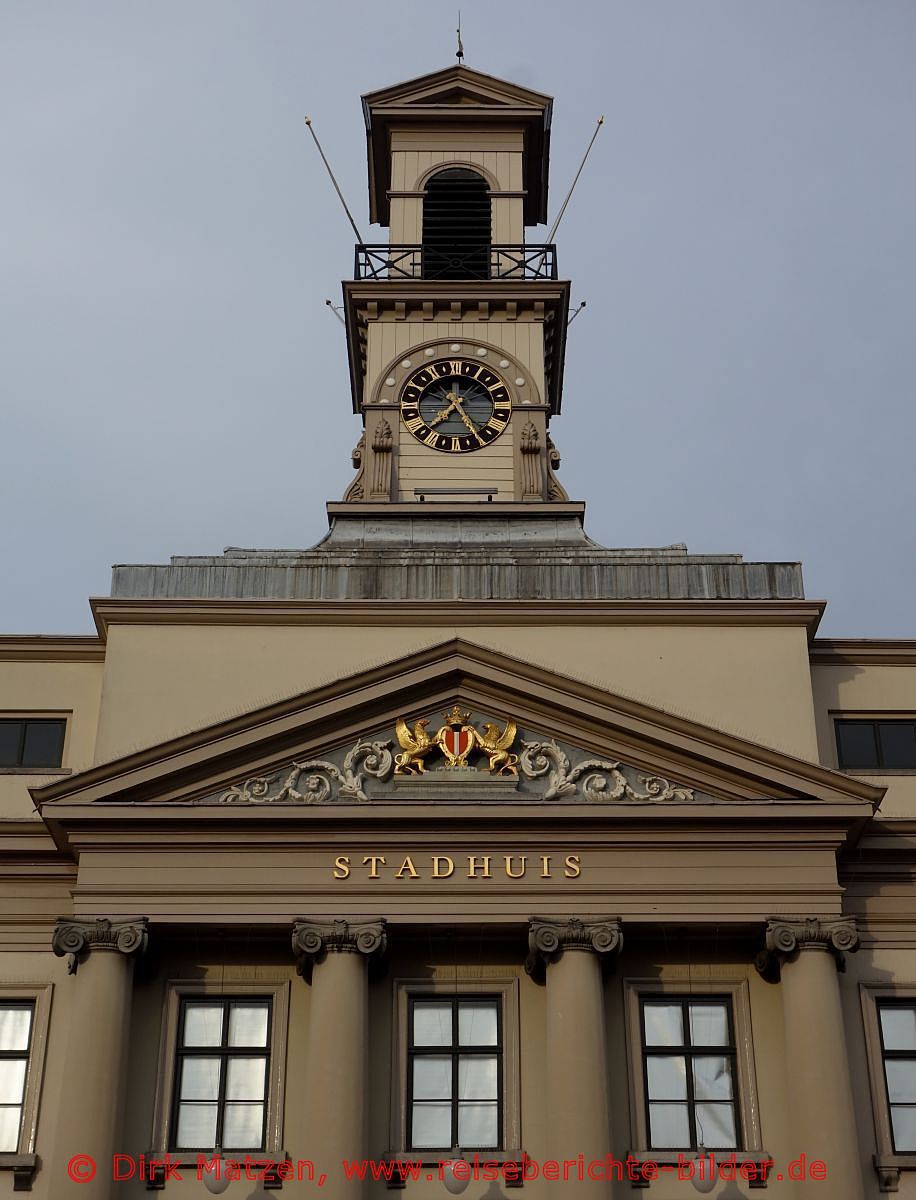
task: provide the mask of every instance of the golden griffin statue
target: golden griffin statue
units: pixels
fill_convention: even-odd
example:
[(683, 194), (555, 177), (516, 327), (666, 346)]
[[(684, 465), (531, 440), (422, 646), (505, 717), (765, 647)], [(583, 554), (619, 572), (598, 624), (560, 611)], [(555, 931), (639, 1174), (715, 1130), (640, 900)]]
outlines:
[(396, 718), (395, 731), (402, 752), (395, 755), (395, 774), (400, 776), (426, 773), (425, 759), (438, 751), (445, 760), (445, 769), (478, 769), (469, 763), (469, 757), (477, 751), (487, 757), (489, 774), (500, 776), (517, 776), (518, 755), (510, 752), (517, 735), (517, 725), (508, 719), (502, 732), (496, 723), (484, 723), (481, 731), (470, 723), (471, 714), (464, 711), (456, 704), (449, 712), (443, 713), (444, 723), (434, 735), (427, 732), (430, 721), (424, 718), (415, 722), (412, 729), (402, 717)]

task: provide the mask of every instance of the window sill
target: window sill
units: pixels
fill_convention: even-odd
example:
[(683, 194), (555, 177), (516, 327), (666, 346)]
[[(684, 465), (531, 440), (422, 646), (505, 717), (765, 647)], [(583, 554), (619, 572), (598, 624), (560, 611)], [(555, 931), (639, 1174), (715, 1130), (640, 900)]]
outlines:
[[(214, 1149), (189, 1152), (150, 1150), (146, 1155), (146, 1190), (164, 1190), (169, 1180), (169, 1169), (175, 1169), (185, 1180), (194, 1178), (200, 1161), (208, 1162), (219, 1153)], [(223, 1152), (224, 1161), (231, 1163), (238, 1162), (242, 1168), (241, 1180), (245, 1181), (244, 1166), (246, 1157), (252, 1165), (252, 1170), (259, 1168), (266, 1170), (263, 1178), (258, 1177), (257, 1181), (263, 1190), (281, 1190), (284, 1180), (277, 1172), (278, 1165), (288, 1162), (293, 1163), (285, 1150), (267, 1150), (265, 1151)], [(176, 1184), (180, 1180), (173, 1177)]]
[[(501, 1186), (510, 1189), (522, 1187), (521, 1168), (526, 1155), (522, 1149), (506, 1150), (490, 1150), (464, 1151), (461, 1156), (467, 1160), (473, 1172), (476, 1157), (479, 1172), (495, 1163), (499, 1168), (511, 1163), (517, 1165), (519, 1172), (509, 1179), (500, 1174), (498, 1181)], [(418, 1165), (425, 1170), (427, 1180), (437, 1179), (440, 1164), (452, 1159), (452, 1152), (447, 1150), (432, 1152), (428, 1150), (409, 1151), (405, 1150), (384, 1155), (380, 1161), (387, 1164), (406, 1163), (414, 1167)], [(403, 1190), (412, 1179), (406, 1174), (398, 1177), (393, 1170), (391, 1179), (385, 1181), (388, 1190)], [(471, 1182), (479, 1182), (471, 1175)], [(490, 1181), (489, 1172), (486, 1181)]]
[(873, 1160), (879, 1183), (879, 1190), (883, 1193), (899, 1191), (900, 1176), (903, 1171), (916, 1171), (916, 1153), (910, 1154), (883, 1153), (874, 1155)]
[[(723, 1183), (731, 1180), (751, 1188), (765, 1188), (774, 1159), (765, 1151), (761, 1150), (740, 1150), (704, 1151), (705, 1155), (715, 1154)], [(677, 1167), (687, 1160), (694, 1158), (698, 1152), (695, 1148), (678, 1151), (629, 1150), (626, 1161), (641, 1165), (648, 1170), (639, 1179), (627, 1176), (633, 1188), (646, 1188), (656, 1181), (666, 1181), (676, 1176)], [(638, 1175), (638, 1167), (633, 1165), (632, 1175)]]
[(0, 767), (0, 775), (29, 776), (67, 776), (73, 773), (71, 768), (55, 767)]
[(0, 1171), (11, 1171), (13, 1175), (13, 1191), (31, 1191), (34, 1176), (39, 1166), (39, 1157), (33, 1154), (0, 1153)]

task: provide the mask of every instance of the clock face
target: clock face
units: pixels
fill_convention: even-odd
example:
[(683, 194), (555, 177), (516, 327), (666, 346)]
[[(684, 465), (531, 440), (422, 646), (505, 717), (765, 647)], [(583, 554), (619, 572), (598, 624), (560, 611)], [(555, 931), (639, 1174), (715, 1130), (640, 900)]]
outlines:
[(458, 359), (442, 359), (428, 364), (410, 374), (402, 387), (400, 402), (402, 419), (407, 429), (416, 439), (432, 449), (449, 453), (472, 452), (493, 442), (507, 426), (511, 415), (511, 397), (504, 380), (490, 367), (472, 360)]

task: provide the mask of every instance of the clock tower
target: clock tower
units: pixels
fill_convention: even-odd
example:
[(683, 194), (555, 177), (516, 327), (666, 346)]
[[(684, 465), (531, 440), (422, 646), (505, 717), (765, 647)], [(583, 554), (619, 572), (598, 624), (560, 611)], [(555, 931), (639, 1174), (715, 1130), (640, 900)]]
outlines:
[(554, 472), (559, 458), (550, 436), (550, 420), (560, 409), (570, 284), (557, 278), (555, 246), (525, 243), (525, 227), (546, 222), (551, 97), (457, 65), (362, 97), (367, 135), (370, 221), (389, 228), (389, 242), (356, 246), (354, 279), (343, 284), (353, 408), (363, 419), (363, 434), (353, 456), (357, 472), (341, 503), (328, 506), (332, 517), (369, 515), (369, 508), (417, 516), (417, 504), (463, 516), (523, 513), (533, 519), (539, 510), (581, 516), (582, 505), (571, 505)]

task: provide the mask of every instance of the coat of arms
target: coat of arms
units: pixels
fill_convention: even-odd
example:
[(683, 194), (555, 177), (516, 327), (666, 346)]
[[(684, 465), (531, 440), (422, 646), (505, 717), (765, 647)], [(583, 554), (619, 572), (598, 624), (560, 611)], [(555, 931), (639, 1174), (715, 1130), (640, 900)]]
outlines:
[(479, 752), (488, 759), (487, 769), (493, 775), (517, 776), (518, 755), (510, 752), (517, 734), (516, 722), (507, 721), (503, 730), (496, 723), (484, 723), (480, 730), (470, 723), (471, 713), (463, 711), (456, 703), (452, 710), (443, 714), (444, 723), (434, 735), (428, 732), (430, 721), (425, 718), (416, 721), (411, 729), (403, 718), (396, 719), (396, 736), (403, 751), (395, 756), (395, 775), (422, 774), (426, 772), (425, 759), (434, 754), (441, 754), (445, 758), (444, 769), (479, 769), (468, 762), (471, 755)]

